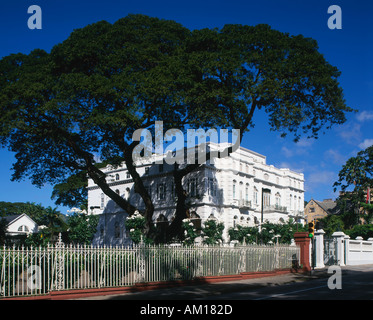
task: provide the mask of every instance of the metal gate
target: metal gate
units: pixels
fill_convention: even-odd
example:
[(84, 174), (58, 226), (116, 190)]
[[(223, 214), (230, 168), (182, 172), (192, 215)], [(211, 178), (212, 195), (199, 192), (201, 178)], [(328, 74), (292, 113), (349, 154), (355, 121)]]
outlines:
[(338, 263), (337, 258), (337, 243), (336, 239), (324, 239), (324, 264), (327, 265), (335, 265)]

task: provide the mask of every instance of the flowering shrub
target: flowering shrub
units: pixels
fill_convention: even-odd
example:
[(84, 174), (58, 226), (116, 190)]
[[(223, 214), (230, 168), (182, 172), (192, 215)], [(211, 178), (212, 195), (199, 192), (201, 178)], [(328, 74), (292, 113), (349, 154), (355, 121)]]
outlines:
[(145, 227), (145, 218), (136, 210), (134, 214), (133, 215), (126, 218), (125, 226), (128, 231), (129, 231), (129, 235), (132, 241), (136, 244), (140, 243), (142, 239), (144, 243), (152, 243), (152, 240), (147, 238), (143, 236)]
[(223, 236), (222, 238), (224, 228), (224, 224), (212, 219), (209, 219), (204, 222), (204, 228), (202, 229), (203, 237), (203, 243), (205, 244), (212, 245), (221, 244), (223, 241)]
[(245, 241), (245, 243), (255, 243), (272, 244), (279, 243), (290, 244), (291, 240), (294, 236), (294, 232), (299, 231), (305, 231), (305, 227), (303, 225), (294, 223), (290, 218), (289, 222), (276, 224), (267, 222), (263, 224), (260, 233), (258, 227), (251, 227), (243, 226), (239, 225), (234, 228), (230, 228), (228, 231), (231, 240), (236, 240), (242, 243)]
[(223, 240), (222, 235), (224, 228), (224, 223), (219, 223), (215, 220), (209, 219), (204, 222), (204, 227), (197, 229), (193, 223), (191, 219), (183, 219), (184, 238), (183, 243), (187, 245), (193, 245), (197, 237), (201, 236), (203, 244), (214, 245), (222, 243)]
[(189, 219), (184, 219), (182, 222), (182, 227), (184, 231), (184, 238), (183, 243), (187, 245), (191, 245), (194, 244), (195, 239), (199, 236), (198, 233), (198, 231), (191, 220)]

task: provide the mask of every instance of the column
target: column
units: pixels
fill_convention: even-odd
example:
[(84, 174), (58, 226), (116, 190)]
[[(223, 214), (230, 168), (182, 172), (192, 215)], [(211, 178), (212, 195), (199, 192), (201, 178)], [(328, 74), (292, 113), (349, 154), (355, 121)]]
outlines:
[(310, 239), (308, 236), (308, 232), (297, 232), (295, 233), (294, 234), (294, 238), (296, 245), (300, 247), (300, 262), (303, 266), (303, 271), (311, 271), (310, 262)]
[(344, 239), (346, 235), (342, 232), (341, 231), (337, 231), (332, 234), (332, 237), (334, 237), (336, 241), (337, 257), (337, 264), (340, 266), (345, 266), (344, 257)]
[(346, 235), (345, 235), (344, 239), (345, 249), (344, 254), (345, 252), (345, 264), (347, 265), (351, 264), (349, 262), (349, 242), (350, 236)]
[(325, 234), (324, 230), (320, 229), (316, 231), (315, 231), (314, 235), (315, 239), (315, 253), (316, 257), (315, 262), (315, 268), (321, 268), (325, 267), (324, 262), (324, 234)]

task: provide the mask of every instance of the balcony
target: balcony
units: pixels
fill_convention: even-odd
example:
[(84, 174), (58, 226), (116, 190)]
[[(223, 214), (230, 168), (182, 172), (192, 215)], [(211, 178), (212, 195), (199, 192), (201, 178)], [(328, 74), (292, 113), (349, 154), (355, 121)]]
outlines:
[(251, 209), (252, 207), (251, 201), (249, 201), (241, 199), (242, 200), (238, 200), (238, 207), (241, 209)]
[(276, 212), (286, 213), (288, 212), (287, 207), (276, 205), (269, 205), (271, 206), (266, 206), (263, 208), (263, 212), (265, 213)]

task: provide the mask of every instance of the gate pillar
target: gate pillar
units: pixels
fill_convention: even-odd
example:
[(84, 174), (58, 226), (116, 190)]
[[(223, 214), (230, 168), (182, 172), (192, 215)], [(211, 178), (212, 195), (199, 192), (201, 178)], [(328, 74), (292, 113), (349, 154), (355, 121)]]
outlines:
[(294, 234), (294, 238), (296, 245), (300, 247), (300, 262), (303, 266), (303, 271), (311, 271), (310, 262), (310, 239), (308, 236), (308, 232), (297, 232), (295, 233)]
[(339, 231), (338, 232), (334, 232), (332, 235), (333, 238), (336, 239), (337, 253), (337, 265), (341, 266), (345, 266), (344, 251), (344, 239), (346, 235), (343, 232)]
[(315, 268), (321, 268), (325, 267), (324, 262), (324, 234), (325, 234), (324, 230), (320, 229), (314, 232), (315, 239), (315, 264)]

